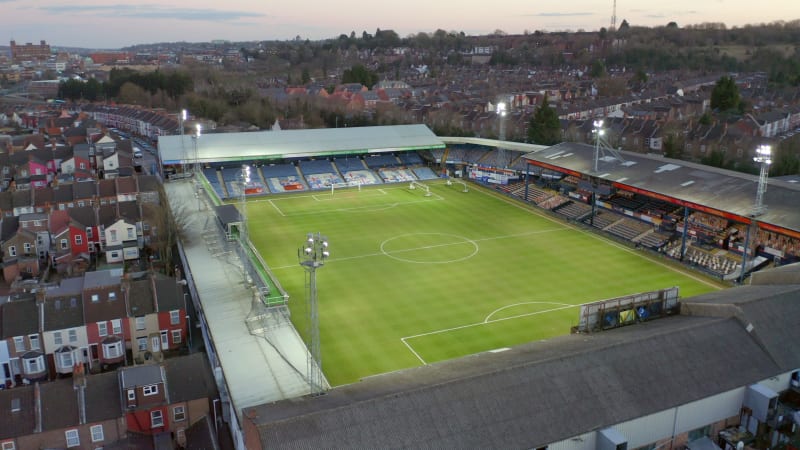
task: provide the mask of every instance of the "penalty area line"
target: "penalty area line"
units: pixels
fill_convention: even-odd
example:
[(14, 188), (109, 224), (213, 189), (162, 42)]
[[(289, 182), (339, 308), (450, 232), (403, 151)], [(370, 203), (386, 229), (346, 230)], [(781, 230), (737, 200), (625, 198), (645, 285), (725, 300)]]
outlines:
[(412, 347), (409, 343), (404, 340), (407, 338), (401, 338), (401, 342), (421, 361), (423, 365), (427, 365), (427, 363)]

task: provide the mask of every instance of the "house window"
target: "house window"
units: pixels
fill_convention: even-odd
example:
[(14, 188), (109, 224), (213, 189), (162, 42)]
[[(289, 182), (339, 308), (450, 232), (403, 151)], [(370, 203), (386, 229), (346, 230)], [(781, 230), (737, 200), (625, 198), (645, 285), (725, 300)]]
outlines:
[(71, 430), (66, 430), (65, 432), (66, 444), (67, 448), (76, 447), (80, 446), (80, 441), (78, 431), (76, 428)]
[(148, 341), (146, 337), (138, 337), (137, 339), (137, 343), (138, 351), (146, 351), (147, 349), (147, 345)]
[(9, 255), (10, 257), (14, 257), (17, 255), (15, 246), (10, 246), (8, 249)]
[(25, 346), (24, 337), (20, 336), (16, 336), (18, 337), (14, 337), (14, 343), (16, 352), (20, 353), (25, 351)]
[(62, 203), (63, 204), (59, 204), (58, 207), (59, 210), (64, 210), (66, 209), (66, 205)]
[(101, 425), (95, 425), (90, 427), (91, 437), (92, 442), (100, 442), (104, 440), (104, 435), (103, 426)]
[(108, 335), (108, 329), (107, 322), (103, 321), (104, 322), (97, 322), (98, 328), (98, 333), (100, 337), (104, 337)]
[(135, 326), (136, 330), (144, 330), (146, 326), (145, 317), (143, 316), (139, 316), (135, 318)]
[(39, 220), (34, 220), (34, 226), (38, 227), (41, 226), (41, 221)]
[(122, 341), (118, 342), (103, 344), (103, 354), (106, 359), (112, 359), (121, 357), (123, 354), (122, 345)]
[(109, 292), (108, 296), (108, 300), (111, 301), (117, 300), (116, 299), (116, 293), (112, 291), (113, 292)]
[(29, 335), (30, 346), (31, 350), (39, 350), (40, 348), (39, 336), (37, 335)]
[(182, 339), (181, 330), (171, 330), (172, 338), (172, 343), (178, 345), (176, 344), (180, 344)]
[(122, 333), (121, 324), (121, 320), (119, 319), (114, 319), (111, 321), (113, 334), (117, 335)]
[(32, 249), (31, 243), (26, 242), (26, 243), (23, 244), (24, 250), (24, 252), (26, 255), (31, 253), (31, 247)]
[(110, 230), (110, 240), (112, 241), (116, 241), (117, 239), (117, 231), (115, 230)]
[(82, 236), (80, 235), (75, 235), (75, 245), (82, 245)]
[(61, 239), (60, 244), (60, 248), (63, 250), (68, 248), (68, 240), (66, 239)]
[(68, 330), (68, 338), (70, 343), (74, 343), (77, 342), (77, 330), (75, 329), (72, 329)]
[(99, 294), (92, 294), (91, 299), (92, 302), (96, 302), (99, 301)]
[(15, 450), (15, 444), (13, 441), (9, 441), (7, 442), (3, 442), (2, 445), (2, 450)]
[(168, 349), (169, 347), (168, 337), (168, 333), (166, 330), (162, 330), (160, 334), (161, 334), (161, 345), (163, 349)]
[(91, 227), (87, 227), (85, 231), (86, 231), (87, 237), (91, 239), (92, 237), (93, 239), (93, 231)]
[(60, 366), (63, 368), (70, 368), (74, 366), (74, 360), (73, 355), (71, 351), (67, 352), (64, 352), (59, 354), (60, 362)]
[(54, 340), (54, 344), (58, 346), (64, 345), (63, 344), (63, 342), (62, 333), (59, 331), (53, 333)]
[(185, 410), (184, 406), (177, 406), (173, 408), (173, 421), (181, 421), (185, 420)]
[(170, 312), (170, 324), (175, 325), (179, 324), (180, 322), (180, 310), (173, 310), (171, 311)]
[(44, 360), (43, 356), (36, 357), (24, 359), (25, 371), (26, 374), (30, 374), (37, 373), (44, 370), (45, 366), (44, 365)]
[(158, 387), (157, 383), (152, 385), (147, 385), (143, 387), (143, 394), (146, 396), (150, 396), (158, 394)]
[(111, 258), (113, 258), (114, 259), (119, 258), (120, 254), (119, 252), (115, 251), (113, 252), (111, 252)]
[(161, 410), (154, 410), (152, 411), (151, 412), (151, 428), (154, 428), (164, 426), (163, 417)]
[(82, 169), (86, 169), (86, 165), (85, 162), (81, 162), (79, 165), (79, 168)]
[(78, 201), (77, 204), (79, 207), (83, 207), (85, 206), (85, 202), (81, 200), (82, 201)]
[(130, 389), (128, 390), (127, 391), (127, 398), (129, 402), (131, 402), (135, 401), (136, 397), (135, 391), (134, 389)]
[(130, 239), (134, 239), (135, 237), (135, 233), (133, 228), (128, 228), (127, 231), (127, 238)]

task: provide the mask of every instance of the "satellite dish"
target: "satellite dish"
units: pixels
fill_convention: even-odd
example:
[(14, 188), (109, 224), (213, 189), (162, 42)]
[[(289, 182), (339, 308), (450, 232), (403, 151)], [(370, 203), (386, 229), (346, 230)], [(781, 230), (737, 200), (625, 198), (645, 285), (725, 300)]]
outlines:
[(743, 450), (744, 448), (744, 443), (743, 441), (739, 441), (736, 446), (736, 449), (739, 450)]

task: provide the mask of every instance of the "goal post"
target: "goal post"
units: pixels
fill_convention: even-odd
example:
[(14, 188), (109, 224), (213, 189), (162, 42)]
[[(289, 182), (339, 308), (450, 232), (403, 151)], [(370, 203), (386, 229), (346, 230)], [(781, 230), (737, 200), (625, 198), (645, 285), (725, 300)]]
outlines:
[(450, 186), (454, 184), (459, 184), (463, 186), (463, 188), (462, 192), (466, 193), (469, 192), (468, 186), (467, 186), (466, 182), (465, 182), (461, 180), (448, 178), (446, 184), (448, 186)]
[(336, 189), (339, 189), (356, 187), (360, 193), (362, 184), (360, 181), (347, 181), (349, 182), (331, 183), (331, 195), (333, 195)]
[(422, 183), (415, 181), (412, 180), (409, 185), (409, 190), (414, 190), (418, 188), (425, 192), (425, 197), (431, 196), (430, 187)]

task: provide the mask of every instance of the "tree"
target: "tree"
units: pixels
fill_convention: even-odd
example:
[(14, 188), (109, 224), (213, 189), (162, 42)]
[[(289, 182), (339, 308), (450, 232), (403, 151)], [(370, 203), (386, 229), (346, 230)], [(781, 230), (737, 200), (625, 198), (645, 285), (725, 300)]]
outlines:
[(528, 139), (531, 143), (543, 145), (554, 145), (561, 141), (561, 125), (556, 111), (549, 106), (547, 97), (545, 97), (529, 123), (528, 132)]
[(376, 84), (378, 80), (378, 75), (375, 73), (369, 70), (364, 66), (359, 64), (354, 66), (349, 69), (344, 70), (342, 77), (342, 83), (359, 83), (369, 88)]
[(735, 82), (731, 77), (723, 76), (717, 82), (711, 93), (711, 108), (723, 111), (734, 109), (739, 107), (740, 101), (740, 96), (738, 87)]
[(623, 19), (623, 20), (618, 28), (618, 31), (626, 31), (630, 28), (629, 24), (626, 19)]
[(605, 66), (602, 61), (598, 59), (594, 61), (590, 70), (590, 77), (595, 78), (600, 78), (606, 75), (606, 70)]

